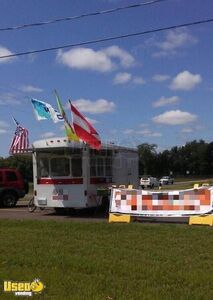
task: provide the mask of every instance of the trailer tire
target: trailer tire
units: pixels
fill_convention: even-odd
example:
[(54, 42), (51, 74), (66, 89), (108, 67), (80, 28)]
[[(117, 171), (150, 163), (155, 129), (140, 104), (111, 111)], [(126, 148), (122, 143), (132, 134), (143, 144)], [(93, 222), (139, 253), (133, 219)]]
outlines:
[(28, 211), (31, 213), (35, 211), (37, 207), (36, 206), (34, 202), (34, 197), (33, 197), (29, 200), (28, 207)]

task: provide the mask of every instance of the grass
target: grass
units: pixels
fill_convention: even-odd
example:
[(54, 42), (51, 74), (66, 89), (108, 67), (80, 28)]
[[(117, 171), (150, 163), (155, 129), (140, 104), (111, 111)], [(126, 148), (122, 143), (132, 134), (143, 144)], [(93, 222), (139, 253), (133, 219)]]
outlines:
[(189, 189), (194, 187), (194, 184), (199, 184), (199, 186), (203, 186), (201, 185), (204, 184), (208, 183), (209, 185), (213, 185), (213, 180), (212, 178), (208, 180), (206, 179), (196, 179), (189, 181), (185, 180), (185, 182), (183, 181), (179, 183), (177, 180), (175, 185), (163, 185), (162, 188), (164, 190), (176, 190)]
[(204, 184), (208, 183), (209, 185), (213, 185), (213, 178), (204, 179), (200, 177), (199, 178), (191, 177), (184, 177), (180, 178), (175, 178), (175, 183), (174, 185), (170, 184), (168, 185), (164, 185), (162, 186), (162, 190), (178, 190), (189, 189), (194, 187), (194, 184), (199, 184), (199, 186), (203, 186), (201, 185)]
[[(0, 292), (2, 288), (3, 280), (32, 280), (36, 277), (40, 278), (46, 285), (45, 291), (39, 296), (35, 296), (35, 299), (45, 299), (100, 300), (111, 299), (115, 300), (178, 299), (213, 299), (212, 283), (213, 279), (212, 254), (213, 236), (212, 227), (192, 227), (187, 225), (163, 224), (140, 224), (136, 223), (124, 224), (89, 223), (42, 221), (13, 221), (5, 220), (0, 222)], [(1, 299), (18, 299), (10, 294), (0, 293)]]

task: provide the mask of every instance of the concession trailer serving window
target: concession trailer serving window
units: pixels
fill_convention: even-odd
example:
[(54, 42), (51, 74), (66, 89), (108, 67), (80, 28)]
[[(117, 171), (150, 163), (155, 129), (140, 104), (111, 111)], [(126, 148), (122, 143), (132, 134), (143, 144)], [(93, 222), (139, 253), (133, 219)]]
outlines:
[[(44, 152), (42, 152), (38, 153), (38, 161), (37, 165), (38, 169), (38, 176), (39, 178), (44, 177), (81, 177), (82, 175), (82, 155), (80, 151), (64, 151), (58, 150), (60, 151), (48, 152), (50, 153)], [(79, 149), (74, 149), (77, 150)]]

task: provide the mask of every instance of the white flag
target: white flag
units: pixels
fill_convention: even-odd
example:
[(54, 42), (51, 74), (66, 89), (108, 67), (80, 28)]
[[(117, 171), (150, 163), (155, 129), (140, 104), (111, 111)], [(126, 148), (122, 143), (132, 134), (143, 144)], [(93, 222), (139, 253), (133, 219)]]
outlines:
[(64, 120), (62, 115), (48, 103), (45, 102), (40, 100), (35, 99), (31, 99), (31, 100), (37, 120), (41, 120), (50, 119), (55, 123), (59, 122)]

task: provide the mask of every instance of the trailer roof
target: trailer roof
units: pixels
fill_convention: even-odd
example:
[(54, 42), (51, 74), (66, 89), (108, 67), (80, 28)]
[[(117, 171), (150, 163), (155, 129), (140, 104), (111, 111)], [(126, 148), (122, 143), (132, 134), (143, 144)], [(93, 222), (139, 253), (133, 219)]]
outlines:
[[(59, 148), (57, 149), (64, 148), (84, 148), (86, 145), (82, 142), (77, 142), (71, 141), (64, 137), (60, 137), (56, 138), (51, 138), (35, 141), (32, 146), (33, 150), (42, 149), (54, 149)], [(119, 149), (135, 152), (137, 152), (137, 148), (133, 148), (121, 146), (116, 145), (112, 143), (105, 143), (107, 144), (102, 144), (102, 149), (115, 149), (119, 150)]]

